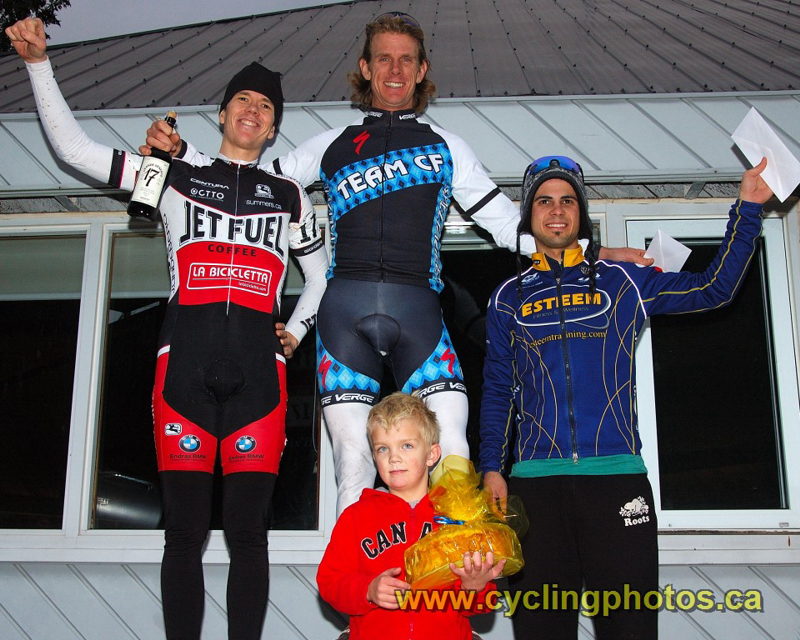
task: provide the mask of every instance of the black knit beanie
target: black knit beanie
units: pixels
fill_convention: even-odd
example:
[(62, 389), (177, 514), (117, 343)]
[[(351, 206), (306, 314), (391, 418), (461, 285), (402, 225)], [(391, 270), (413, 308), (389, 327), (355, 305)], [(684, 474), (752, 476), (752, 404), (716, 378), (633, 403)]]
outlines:
[(223, 99), (220, 105), (220, 111), (224, 110), (236, 93), (247, 90), (258, 92), (269, 98), (273, 103), (275, 114), (274, 124), (277, 129), (282, 116), (284, 101), (281, 84), (281, 74), (270, 70), (256, 62), (252, 63), (234, 75), (227, 86)]

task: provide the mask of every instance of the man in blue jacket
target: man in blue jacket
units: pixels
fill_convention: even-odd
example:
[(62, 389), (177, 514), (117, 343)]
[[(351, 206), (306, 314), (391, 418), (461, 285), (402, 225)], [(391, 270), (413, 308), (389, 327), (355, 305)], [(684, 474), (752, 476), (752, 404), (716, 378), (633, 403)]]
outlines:
[[(762, 206), (773, 194), (760, 176), (767, 160), (744, 173), (738, 199), (731, 209), (726, 235), (712, 264), (702, 273), (663, 273), (652, 267), (595, 259), (582, 170), (573, 160), (559, 155), (536, 159), (526, 170), (522, 191), (520, 234), (533, 234), (537, 247), (532, 266), (503, 282), (492, 295), (487, 314), (487, 349), (481, 417), (480, 465), (486, 487), (498, 501), (510, 492), (522, 497), (532, 525), (523, 545), (526, 566), (514, 586), (526, 594), (527, 607), (519, 607), (513, 621), (516, 638), (577, 638), (579, 598), (583, 587), (604, 602), (620, 604), (606, 615), (595, 616), (595, 629), (598, 639), (657, 638), (657, 610), (646, 605), (645, 594), (658, 589), (657, 525), (652, 492), (641, 455), (635, 404), (634, 344), (645, 320), (652, 314), (705, 311), (728, 304), (736, 293), (752, 257), (761, 228)], [(514, 462), (508, 486), (502, 474), (513, 446)], [(562, 593), (578, 594), (565, 605)]]

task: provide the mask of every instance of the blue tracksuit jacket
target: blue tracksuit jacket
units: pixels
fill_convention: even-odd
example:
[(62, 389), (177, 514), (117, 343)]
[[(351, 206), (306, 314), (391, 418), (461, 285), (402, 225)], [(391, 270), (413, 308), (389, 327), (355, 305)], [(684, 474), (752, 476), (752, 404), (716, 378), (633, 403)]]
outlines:
[(726, 235), (712, 264), (702, 273), (666, 273), (628, 263), (601, 261), (596, 262), (596, 291), (590, 294), (589, 267), (580, 249), (566, 250), (560, 266), (539, 253), (533, 256), (533, 266), (522, 274), (522, 291), (519, 297), (516, 276), (504, 281), (491, 296), (487, 316), (487, 349), (481, 417), (480, 470), (502, 472), (511, 446), (515, 446), (514, 461), (641, 453), (636, 412), (634, 349), (637, 336), (649, 314), (706, 311), (729, 303), (739, 288), (752, 257), (761, 228), (761, 205), (738, 201), (731, 208)]

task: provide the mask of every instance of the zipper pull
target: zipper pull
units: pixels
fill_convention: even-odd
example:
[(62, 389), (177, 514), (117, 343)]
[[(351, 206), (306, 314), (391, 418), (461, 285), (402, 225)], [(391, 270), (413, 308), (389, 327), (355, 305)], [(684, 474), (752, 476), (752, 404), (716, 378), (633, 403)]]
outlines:
[(578, 464), (578, 454), (576, 450), (574, 453), (573, 451), (573, 462), (574, 464)]

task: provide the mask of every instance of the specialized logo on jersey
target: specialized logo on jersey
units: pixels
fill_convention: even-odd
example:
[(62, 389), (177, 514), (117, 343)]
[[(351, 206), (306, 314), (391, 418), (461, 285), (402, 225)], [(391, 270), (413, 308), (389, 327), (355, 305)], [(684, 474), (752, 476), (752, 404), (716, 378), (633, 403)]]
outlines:
[(465, 391), (462, 384), (458, 383), (459, 388), (452, 388), (442, 383), (428, 389), (430, 383), (440, 382), (444, 380), (456, 378), (463, 381), (463, 372), (457, 358), (449, 335), (445, 327), (439, 343), (434, 351), (429, 357), (412, 375), (403, 387), (402, 391), (409, 394), (425, 386), (428, 393), (437, 390), (452, 390)]
[(250, 436), (242, 436), (237, 439), (235, 444), (235, 448), (237, 452), (244, 454), (252, 452), (256, 447), (256, 441), (254, 437)]
[(325, 394), (321, 400), (323, 406), (336, 402), (359, 402), (373, 404), (380, 390), (380, 384), (375, 380), (363, 374), (357, 373), (331, 356), (317, 336), (317, 357), (318, 367), (317, 372), (320, 392)]
[(358, 205), (394, 191), (425, 184), (438, 183), (450, 184), (452, 180), (453, 164), (448, 147), (443, 143), (398, 150), (350, 164), (341, 169), (331, 179), (326, 179), (328, 196), (332, 201), (329, 206), (334, 213), (334, 220)]
[(625, 526), (634, 526), (645, 523), (650, 521), (649, 511), (650, 507), (646, 502), (644, 497), (640, 496), (627, 503), (621, 508), (619, 512), (622, 517)]
[[(380, 529), (376, 532), (374, 536), (369, 536), (362, 539), (360, 545), (362, 550), (369, 559), (375, 559), (385, 551), (397, 544), (407, 544), (406, 524), (404, 521), (389, 525), (388, 530)], [(419, 539), (422, 539), (426, 535), (432, 531), (432, 522), (425, 522), (422, 527)]]
[(532, 327), (559, 324), (562, 309), (567, 323), (574, 323), (600, 330), (607, 328), (608, 320), (604, 313), (611, 307), (611, 299), (605, 291), (596, 291), (591, 295), (588, 287), (569, 284), (564, 284), (559, 291), (555, 286), (538, 289), (528, 294), (516, 312), (515, 319), (520, 325)]
[(171, 436), (180, 435), (182, 432), (182, 425), (179, 423), (167, 423), (164, 428), (164, 432), (166, 436)]
[(318, 375), (324, 387), (327, 374), (331, 367), (334, 362), (328, 357), (327, 353), (323, 353), (318, 368)]
[(455, 352), (448, 348), (444, 352), (441, 357), (441, 361), (448, 364), (448, 370), (451, 376), (453, 375), (454, 365), (456, 364), (457, 360)]
[(195, 435), (185, 435), (179, 442), (179, 447), (184, 451), (188, 453), (193, 453), (199, 450), (201, 446), (201, 442), (199, 438)]
[(357, 155), (360, 154), (361, 148), (365, 142), (369, 139), (370, 135), (367, 131), (364, 131), (354, 138), (353, 141), (356, 145), (355, 151)]

